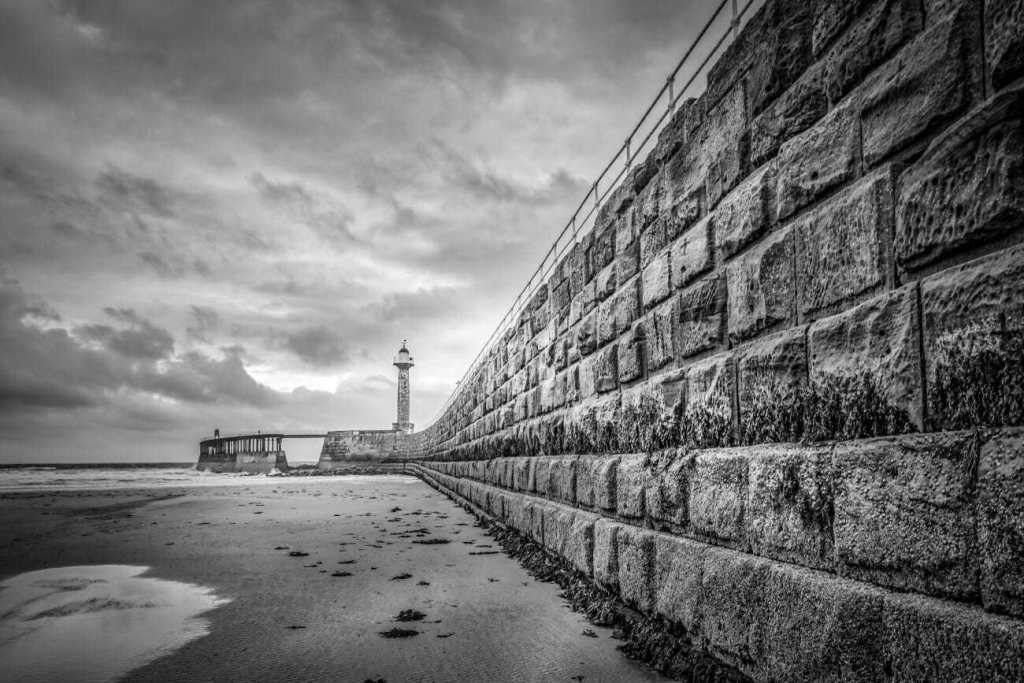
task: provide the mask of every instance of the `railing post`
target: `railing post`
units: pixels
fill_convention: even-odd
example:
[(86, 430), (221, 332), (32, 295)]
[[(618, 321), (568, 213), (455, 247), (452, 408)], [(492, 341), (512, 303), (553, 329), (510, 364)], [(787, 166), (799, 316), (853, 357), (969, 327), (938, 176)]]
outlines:
[(733, 35), (733, 40), (736, 40), (738, 33), (738, 27), (739, 21), (737, 4), (737, 0), (732, 0), (731, 5), (732, 11), (731, 28)]
[(624, 146), (625, 151), (626, 155), (626, 168), (629, 168), (631, 165), (631, 137), (627, 137)]
[(668, 88), (668, 93), (669, 97), (668, 102), (668, 110), (670, 113), (674, 111), (675, 100), (674, 89), (674, 74), (669, 76), (667, 80)]

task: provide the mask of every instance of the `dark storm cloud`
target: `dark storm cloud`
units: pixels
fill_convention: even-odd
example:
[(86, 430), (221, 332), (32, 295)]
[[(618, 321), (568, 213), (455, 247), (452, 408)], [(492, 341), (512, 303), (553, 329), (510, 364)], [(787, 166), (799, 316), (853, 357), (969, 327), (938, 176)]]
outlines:
[(119, 210), (152, 214), (166, 218), (175, 215), (174, 206), (175, 200), (170, 190), (151, 178), (140, 177), (112, 166), (97, 177), (96, 183), (101, 202), (105, 202)]
[(210, 342), (209, 334), (217, 329), (220, 325), (221, 320), (220, 316), (214, 308), (206, 306), (201, 306), (191, 305), (190, 312), (193, 322), (186, 329), (187, 334), (196, 340), (208, 343)]
[(85, 325), (76, 329), (76, 334), (88, 340), (99, 342), (109, 349), (129, 358), (156, 360), (168, 358), (174, 350), (174, 339), (167, 330), (153, 325), (150, 321), (138, 316), (132, 309), (116, 309), (107, 307), (104, 312), (115, 321), (121, 324), (122, 328), (115, 328), (108, 325), (97, 324)]
[(337, 332), (324, 326), (315, 326), (284, 334), (284, 345), (303, 361), (311, 366), (321, 368), (339, 365), (348, 359), (349, 354), (342, 338)]

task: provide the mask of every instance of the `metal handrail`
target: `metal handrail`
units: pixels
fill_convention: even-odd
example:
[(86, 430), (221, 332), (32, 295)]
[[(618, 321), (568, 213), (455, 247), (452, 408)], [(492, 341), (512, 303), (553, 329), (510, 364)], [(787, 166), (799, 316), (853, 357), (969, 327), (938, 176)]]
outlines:
[[(497, 337), (505, 331), (507, 323), (515, 318), (555, 267), (575, 244), (594, 226), (583, 228), (597, 211), (606, 198), (614, 191), (638, 154), (661, 128), (666, 118), (675, 111), (676, 105), (719, 50), (729, 35), (737, 39), (742, 18), (757, 0), (747, 0), (740, 10), (737, 6), (737, 0), (721, 0), (704, 25), (664, 82), (628, 136), (596, 178), (565, 225), (557, 235), (542, 259), (469, 365), (449, 396), (430, 422), (434, 424), (448, 410), (466, 379), (476, 371), (482, 358)], [(731, 5), (732, 15), (728, 28), (718, 39), (700, 64), (691, 74), (683, 87), (675, 92), (675, 78), (727, 5)], [(633, 140), (666, 92), (668, 93), (668, 104), (650, 128), (639, 145), (633, 145)], [(627, 161), (601, 193), (600, 187), (606, 176), (624, 153)], [(571, 229), (573, 238), (559, 252), (558, 243)], [(594, 201), (580, 222), (580, 214), (592, 197)], [(548, 259), (557, 251), (557, 255), (549, 264)]]

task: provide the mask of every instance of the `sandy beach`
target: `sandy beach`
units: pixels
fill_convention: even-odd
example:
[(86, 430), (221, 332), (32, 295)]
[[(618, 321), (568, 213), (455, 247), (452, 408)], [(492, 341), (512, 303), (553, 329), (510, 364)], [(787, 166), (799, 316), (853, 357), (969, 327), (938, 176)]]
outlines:
[[(610, 630), (595, 627), (567, 607), (556, 586), (534, 580), (476, 525), (473, 517), (414, 477), (382, 476), (283, 478), (273, 484), (210, 487), (48, 492), (0, 494), (0, 581), (26, 571), (73, 565), (119, 564), (148, 566), (147, 576), (204, 586), (228, 602), (206, 613), (210, 633), (127, 674), (129, 681), (219, 680), (446, 681), (612, 681), (664, 679), (619, 654)], [(386, 638), (379, 634), (398, 628), (418, 632), (408, 638)], [(396, 622), (403, 609), (423, 613), (419, 620)]]

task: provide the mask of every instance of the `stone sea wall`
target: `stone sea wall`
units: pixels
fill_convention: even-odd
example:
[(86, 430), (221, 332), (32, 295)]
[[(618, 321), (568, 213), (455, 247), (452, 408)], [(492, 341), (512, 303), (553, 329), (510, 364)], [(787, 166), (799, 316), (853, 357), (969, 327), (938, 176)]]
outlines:
[(668, 618), (710, 653), (757, 679), (1024, 680), (1024, 339), (1024, 0), (768, 0), (709, 72), (705, 94), (681, 104), (652, 149), (602, 205), (592, 231), (581, 239), (465, 380), (437, 422), (402, 441), (403, 456), (426, 458), (413, 468), (427, 481), (532, 538), (638, 609)]

